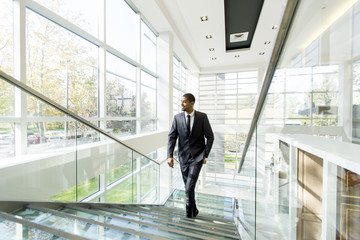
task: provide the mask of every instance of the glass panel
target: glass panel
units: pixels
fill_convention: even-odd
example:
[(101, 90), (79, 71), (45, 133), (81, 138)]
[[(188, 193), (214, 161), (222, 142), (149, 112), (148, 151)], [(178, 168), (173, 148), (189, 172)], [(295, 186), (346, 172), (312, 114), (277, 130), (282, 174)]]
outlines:
[(137, 27), (139, 18), (136, 14), (128, 5), (126, 1), (110, 0), (106, 0), (106, 35), (107, 43), (112, 47), (116, 49), (127, 56), (135, 60), (137, 51)]
[(156, 93), (157, 79), (148, 74), (144, 72), (141, 72), (141, 83), (142, 81), (141, 90), (141, 117), (145, 117), (156, 118)]
[(332, 238), (341, 239), (360, 239), (360, 230), (358, 226), (360, 217), (360, 175), (354, 172), (331, 163), (329, 163), (329, 180), (332, 184), (327, 188), (329, 192), (328, 196), (332, 199), (327, 199), (328, 204), (331, 204), (327, 209), (328, 222), (332, 224), (332, 228), (335, 228), (335, 221), (336, 223), (336, 233), (334, 230)]
[(106, 185), (109, 185), (116, 182), (119, 182), (126, 179), (130, 177), (133, 169), (132, 162), (132, 151), (129, 149), (123, 146), (113, 143), (108, 145), (108, 149), (106, 151), (107, 158), (106, 161), (106, 169), (110, 169), (106, 172)]
[(288, 94), (285, 96), (286, 110), (286, 118), (309, 118), (311, 113), (310, 105), (311, 106), (310, 94)]
[(105, 93), (106, 99), (107, 116), (136, 117), (136, 68), (133, 66), (109, 53), (107, 53), (107, 64), (106, 87)]
[(65, 238), (54, 235), (50, 233), (44, 232), (37, 229), (27, 227), (27, 226), (13, 222), (6, 220), (0, 218), (0, 234), (2, 239), (54, 239), (65, 240)]
[(141, 22), (141, 64), (148, 68), (154, 72), (156, 73), (157, 71), (156, 66), (157, 68), (157, 38), (156, 36), (146, 24), (142, 21)]
[(78, 0), (76, 1), (68, 0), (52, 1), (40, 0), (34, 0), (37, 2), (45, 6), (45, 7), (58, 14), (70, 22), (87, 31), (96, 37), (98, 34), (98, 9), (99, 9), (97, 0)]
[(136, 188), (137, 190), (136, 181), (136, 176), (131, 177), (126, 179), (107, 192), (106, 197), (106, 202), (109, 203), (132, 203), (136, 202)]
[[(26, 17), (27, 36), (26, 43), (26, 61), (27, 85), (32, 88), (42, 93), (56, 102), (81, 116), (88, 117), (97, 116), (98, 86), (98, 69), (97, 65), (98, 53), (98, 47), (88, 42), (67, 30), (52, 22), (42, 17), (31, 10), (26, 10)], [(43, 115), (43, 108), (37, 108), (36, 104), (28, 102), (28, 111), (32, 113), (35, 112), (41, 116)]]
[(11, 157), (15, 156), (15, 143), (14, 128), (15, 124), (13, 123), (0, 123), (0, 158), (3, 162), (4, 157), (5, 158)]
[(136, 134), (136, 121), (134, 120), (119, 120), (115, 121), (107, 121), (106, 124), (106, 129), (112, 134), (117, 137), (122, 137)]
[[(0, 20), (1, 18), (0, 25), (0, 70), (8, 74), (9, 75), (13, 76), (13, 64), (14, 60), (13, 55), (14, 57), (13, 50), (13, 25), (14, 27), (13, 18), (13, 1), (9, 0), (0, 0)], [(3, 85), (0, 85), (0, 90), (2, 90)]]
[(141, 203), (148, 203), (146, 204), (155, 203), (157, 200), (158, 186), (159, 166), (157, 165), (153, 162), (146, 158), (142, 157), (141, 160), (141, 172), (138, 176), (140, 177), (140, 185)]

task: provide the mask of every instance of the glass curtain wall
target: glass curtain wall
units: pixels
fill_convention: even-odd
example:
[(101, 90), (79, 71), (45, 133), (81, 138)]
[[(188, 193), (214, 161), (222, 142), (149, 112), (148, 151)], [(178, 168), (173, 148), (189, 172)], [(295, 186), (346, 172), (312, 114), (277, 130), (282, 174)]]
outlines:
[[(210, 160), (207, 165), (206, 174), (207, 181), (214, 182), (220, 182), (224, 181), (231, 184), (241, 156), (242, 148), (248, 132), (253, 115), (257, 98), (258, 75), (257, 71), (248, 71), (244, 72), (223, 73), (208, 75), (200, 75), (199, 95), (199, 109), (207, 114), (213, 129), (215, 136), (215, 141), (209, 158)], [(241, 176), (236, 176), (236, 183), (243, 188), (247, 188), (243, 181), (248, 179), (245, 175)], [(253, 171), (253, 168), (246, 168), (246, 171)]]
[[(146, 132), (156, 131), (157, 115), (156, 111), (157, 71), (157, 35), (125, 1), (99, 1), (95, 0), (74, 2), (69, 0), (50, 1), (38, 0), (34, 1), (0, 0), (0, 69), (70, 110), (87, 119), (97, 126), (119, 137)], [(49, 109), (30, 98), (20, 99), (11, 86), (1, 83), (0, 88), (0, 118), (1, 148), (0, 153), (1, 157), (10, 157), (32, 151), (34, 144), (44, 144), (51, 138), (61, 137), (61, 135), (74, 135), (70, 130), (69, 123), (59, 120), (57, 124), (47, 124), (46, 116), (54, 115)], [(22, 119), (21, 123), (14, 124), (18, 119)]]
[[(316, 157), (293, 149), (288, 143), (279, 141), (279, 136), (285, 136), (295, 140), (305, 134), (310, 136), (326, 149), (326, 143), (345, 144), (352, 151), (358, 152), (360, 121), (359, 101), (360, 17), (360, 1), (331, 1), (323, 2), (303, 0), (299, 4), (278, 64), (257, 125), (256, 134), (251, 140), (256, 140), (255, 161), (248, 160), (252, 155), (252, 150), (247, 153), (244, 165), (253, 163), (256, 179), (253, 183), (255, 200), (252, 209), (255, 214), (244, 217), (249, 224), (255, 220), (255, 228), (252, 239), (357, 239), (360, 235), (358, 226), (359, 212), (359, 169), (354, 167), (358, 159), (350, 159), (346, 168), (341, 161), (324, 159), (320, 165)], [(319, 180), (325, 186), (317, 192), (303, 186), (300, 177), (306, 169), (296, 165), (301, 157), (317, 162), (308, 169), (317, 174), (313, 180)], [(298, 214), (300, 210), (311, 213), (311, 209), (304, 209), (305, 204), (317, 203), (322, 201), (323, 206), (318, 208), (320, 212), (314, 215), (318, 219), (310, 224)], [(339, 156), (343, 155), (342, 150), (327, 149)], [(309, 195), (308, 202), (299, 198), (301, 194)], [(321, 170), (317, 172), (319, 165)], [(289, 176), (295, 176), (294, 180)]]
[(197, 96), (193, 89), (189, 89), (187, 82), (188, 82), (188, 73), (186, 68), (182, 62), (175, 55), (173, 58), (173, 114), (174, 116), (179, 113), (181, 112), (181, 99), (184, 94), (189, 91), (190, 92), (197, 98)]
[[(33, 1), (7, 0), (0, 0), (0, 70), (13, 77), (71, 111), (77, 114), (115, 136), (121, 137), (157, 130), (156, 98), (157, 86), (157, 35), (144, 21), (139, 14), (124, 1), (107, 0), (73, 1), (67, 0), (51, 1), (37, 0)], [(159, 165), (123, 146), (114, 142), (45, 103), (0, 80), (0, 151), (1, 189), (6, 200), (24, 200), (79, 201), (83, 200), (134, 203), (159, 201)], [(48, 180), (52, 172), (54, 177)]]

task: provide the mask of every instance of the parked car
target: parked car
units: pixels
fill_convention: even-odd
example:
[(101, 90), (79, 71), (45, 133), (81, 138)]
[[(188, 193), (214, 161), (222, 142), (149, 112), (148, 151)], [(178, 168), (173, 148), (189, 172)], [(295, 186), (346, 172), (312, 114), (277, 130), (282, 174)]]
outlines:
[(35, 135), (29, 135), (27, 138), (28, 145), (29, 144), (36, 144), (40, 143), (40, 137)]

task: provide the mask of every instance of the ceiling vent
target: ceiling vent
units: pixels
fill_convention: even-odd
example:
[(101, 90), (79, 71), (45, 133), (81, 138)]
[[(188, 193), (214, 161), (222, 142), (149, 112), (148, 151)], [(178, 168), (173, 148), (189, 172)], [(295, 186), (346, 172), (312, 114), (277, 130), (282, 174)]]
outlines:
[(236, 42), (238, 42), (247, 41), (249, 32), (244, 32), (240, 33), (230, 34), (230, 41), (231, 43)]

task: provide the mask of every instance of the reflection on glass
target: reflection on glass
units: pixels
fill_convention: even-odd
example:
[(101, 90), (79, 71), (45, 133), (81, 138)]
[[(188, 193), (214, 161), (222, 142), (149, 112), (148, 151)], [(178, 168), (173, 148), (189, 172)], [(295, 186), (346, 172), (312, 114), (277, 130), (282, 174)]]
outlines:
[(360, 239), (359, 218), (360, 220), (360, 175), (347, 169), (337, 166), (337, 188), (338, 186), (337, 195), (337, 211), (336, 215), (337, 223), (336, 239)]
[[(56, 24), (42, 17), (31, 10), (26, 10), (26, 16), (27, 38), (26, 40), (27, 85), (32, 88), (42, 93), (56, 102), (81, 116), (88, 117), (93, 116), (97, 116), (97, 94), (98, 90), (97, 85), (98, 74), (97, 57), (98, 47), (88, 42)], [(38, 112), (39, 116), (43, 115), (41, 107), (37, 109), (36, 103), (28, 102), (30, 112)]]
[(111, 0), (106, 0), (106, 26), (107, 30), (106, 33), (106, 38), (109, 45), (129, 57), (135, 60), (136, 56), (137, 33), (136, 28), (137, 30), (138, 17), (135, 12), (131, 9), (125, 1)]
[[(13, 50), (13, 1), (9, 0), (0, 0), (0, 20), (1, 18), (0, 25), (0, 70), (11, 76), (13, 75), (13, 61), (14, 63), (13, 55), (14, 57)], [(0, 85), (0, 90), (3, 90), (2, 82)]]

